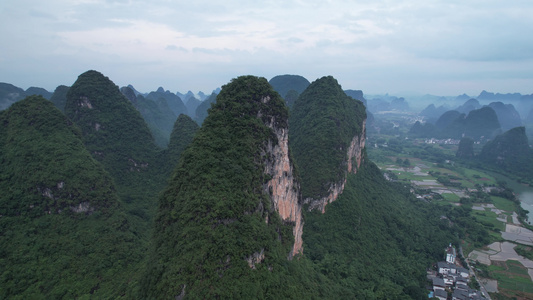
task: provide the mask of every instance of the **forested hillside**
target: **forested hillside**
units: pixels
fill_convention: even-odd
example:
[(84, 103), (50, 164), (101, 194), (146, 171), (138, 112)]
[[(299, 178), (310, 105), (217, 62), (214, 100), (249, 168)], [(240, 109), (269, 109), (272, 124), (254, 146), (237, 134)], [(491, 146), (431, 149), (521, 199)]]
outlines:
[(447, 221), (439, 218), (444, 212), (437, 207), (414, 198), (406, 187), (386, 181), (377, 167), (371, 162), (365, 161), (357, 174), (349, 174), (344, 191), (335, 202), (329, 204), (325, 214), (315, 211), (306, 213), (306, 224), (303, 237), (306, 257), (310, 259), (319, 271), (334, 283), (329, 299), (427, 299), (426, 286), (426, 269), (435, 261), (442, 260), (443, 250), (447, 243), (456, 240), (447, 227)]
[(116, 184), (118, 193), (129, 212), (137, 216), (140, 223), (147, 231), (155, 209), (157, 193), (163, 188), (166, 181), (161, 171), (161, 167), (156, 164), (156, 157), (158, 151), (148, 127), (140, 114), (112, 81), (97, 71), (87, 71), (79, 76), (68, 92), (65, 113), (70, 119), (80, 127), (84, 144), (94, 158), (100, 162), (113, 178)]
[(528, 139), (526, 135), (524, 127), (516, 127), (498, 136), (493, 140), (489, 142), (484, 146), (479, 154), (479, 160), (490, 166), (501, 168), (504, 171), (509, 172), (517, 176), (527, 178), (531, 178), (533, 174), (533, 151), (530, 149)]
[(60, 111), (64, 112), (67, 99), (67, 95), (69, 88), (68, 86), (60, 85), (55, 90), (50, 99), (50, 100)]
[(353, 138), (363, 132), (363, 123), (366, 118), (365, 109), (362, 102), (347, 96), (338, 83), (333, 77), (329, 76), (316, 80), (306, 89), (302, 93), (294, 105), (290, 117), (290, 143), (296, 163), (300, 171), (303, 198), (320, 198), (331, 192), (331, 186), (344, 180), (347, 170), (347, 152)]
[(122, 87), (120, 90), (122, 94), (126, 97), (141, 114), (146, 123), (150, 129), (155, 142), (160, 148), (166, 148), (168, 144), (173, 125), (177, 118), (177, 117), (169, 106), (166, 99), (162, 97), (160, 97), (154, 100), (145, 97), (141, 95), (137, 95), (131, 87)]
[(299, 276), (313, 276), (313, 273), (298, 271), (299, 262), (289, 263), (288, 259), (294, 240), (291, 224), (285, 223), (280, 217), (268, 189), (264, 186), (272, 177), (265, 169), (271, 154), (270, 145), (279, 143), (275, 131), (287, 129), (288, 113), (283, 101), (263, 77), (244, 76), (236, 79), (224, 86), (209, 114), (189, 147), (183, 152), (169, 185), (160, 199), (152, 245), (153, 251), (150, 255), (141, 298), (226, 298), (267, 298), (271, 299), (292, 298), (308, 298), (312, 296), (310, 286), (306, 287)]
[(287, 106), (291, 109), (299, 95), (311, 84), (306, 78), (298, 75), (279, 75), (272, 78), (269, 82), (272, 87), (280, 94), (285, 101)]
[(134, 230), (121, 206), (111, 177), (97, 161), (93, 159), (81, 141), (81, 131), (50, 102), (39, 96), (32, 96), (14, 104), (7, 110), (0, 113), (0, 246), (0, 299), (73, 299), (81, 297), (116, 298), (129, 293), (135, 281), (133, 274), (142, 258), (138, 232)]
[(498, 118), (494, 109), (488, 106), (485, 106), (481, 108), (472, 110), (466, 115), (455, 110), (447, 111), (438, 118), (434, 125), (428, 122), (422, 125), (418, 120), (408, 133), (413, 137), (417, 137), (453, 139), (459, 139), (462, 137), (468, 137), (478, 141), (481, 139), (487, 140), (493, 138), (501, 132), (501, 127)]
[[(365, 154), (365, 108), (362, 102), (347, 96), (335, 79), (329, 76), (318, 79), (300, 93), (290, 113), (284, 100), (265, 79), (253, 76), (238, 77), (223, 87), (219, 95), (213, 94), (196, 109), (196, 121), (182, 113), (173, 124), (168, 150), (158, 148), (137, 104), (141, 96), (131, 89), (120, 90), (110, 79), (95, 70), (80, 75), (71, 87), (59, 86), (52, 97), (53, 103), (41, 97), (29, 97), (0, 113), (0, 191), (0, 298), (29, 299), (33, 298), (158, 299), (238, 298), (255, 299), (425, 299), (425, 269), (441, 258), (443, 247), (466, 233), (440, 218), (448, 215), (459, 223), (456, 210), (449, 211), (415, 199), (402, 184), (387, 181)], [(320, 211), (310, 211), (311, 205), (304, 205), (305, 198), (322, 197), (330, 192), (335, 185), (335, 202), (325, 202)], [(65, 114), (57, 109), (64, 102)]]

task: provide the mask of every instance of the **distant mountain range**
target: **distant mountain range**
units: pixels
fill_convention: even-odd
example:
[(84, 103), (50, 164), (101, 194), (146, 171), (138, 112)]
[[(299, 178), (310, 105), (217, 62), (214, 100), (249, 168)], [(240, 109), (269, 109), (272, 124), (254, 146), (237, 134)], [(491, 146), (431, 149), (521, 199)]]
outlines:
[[(362, 102), (347, 95), (333, 76), (321, 77), (300, 92), (291, 110), (264, 77), (241, 76), (224, 85), (219, 94), (213, 93), (195, 109), (206, 114), (201, 123), (181, 112), (177, 117), (175, 109), (188, 109), (179, 95), (161, 89), (145, 96), (131, 87), (120, 88), (102, 73), (92, 70), (79, 75), (71, 87), (58, 87), (52, 97), (54, 103), (41, 96), (18, 97), (27, 92), (8, 85), (5, 98), (13, 102), (0, 113), (0, 299), (366, 299), (427, 299), (426, 269), (442, 256), (444, 247), (451, 242), (459, 244), (459, 227), (441, 217), (456, 214), (455, 209), (418, 200), (403, 183), (389, 182), (365, 153), (366, 112)], [(156, 112), (176, 116), (166, 150), (156, 146), (153, 131), (168, 128)], [(489, 106), (479, 111), (493, 111)]]

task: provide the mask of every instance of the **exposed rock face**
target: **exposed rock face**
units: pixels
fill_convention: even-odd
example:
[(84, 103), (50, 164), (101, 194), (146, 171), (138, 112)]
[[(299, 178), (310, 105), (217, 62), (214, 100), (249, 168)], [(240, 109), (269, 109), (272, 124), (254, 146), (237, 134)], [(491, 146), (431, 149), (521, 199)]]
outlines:
[[(263, 186), (264, 192), (271, 194), (271, 200), (275, 209), (279, 214), (283, 221), (294, 224), (293, 233), (295, 240), (292, 251), (289, 255), (290, 258), (303, 251), (302, 246), (303, 218), (302, 220), (302, 204), (300, 200), (300, 187), (294, 176), (294, 168), (289, 156), (288, 135), (288, 128), (277, 128), (273, 119), (267, 126), (273, 129), (276, 135), (277, 141), (269, 140), (266, 146), (265, 153), (267, 159), (265, 165), (265, 173), (271, 175), (271, 179)], [(262, 101), (269, 101), (267, 97)]]
[[(356, 173), (361, 164), (363, 159), (362, 157), (363, 149), (365, 148), (366, 134), (366, 120), (364, 120), (362, 126), (362, 131), (361, 135), (356, 135), (351, 142), (349, 148), (347, 152), (348, 162), (348, 173)], [(354, 161), (357, 164), (354, 167)]]
[(90, 206), (89, 202), (85, 201), (80, 203), (76, 206), (70, 206), (70, 210), (77, 213), (92, 213), (94, 210), (94, 208)]
[(143, 299), (174, 298), (182, 292), (182, 285), (187, 284), (186, 297), (202, 299), (255, 298), (287, 298), (276, 291), (284, 293), (286, 283), (295, 281), (284, 278), (293, 276), (289, 270), (292, 264), (286, 262), (302, 249), (302, 214), (300, 184), (295, 179), (295, 168), (291, 162), (288, 143), (288, 110), (282, 98), (272, 88), (265, 79), (252, 76), (242, 76), (223, 86), (205, 121), (195, 134), (193, 140), (180, 155), (179, 161), (165, 191), (161, 194), (157, 216), (154, 223), (153, 260), (149, 263), (140, 292)]
[[(352, 173), (356, 174), (363, 161), (363, 150), (365, 146), (366, 136), (366, 119), (362, 125), (362, 131), (360, 135), (357, 135), (353, 138), (347, 151), (347, 173)], [(345, 176), (341, 181), (331, 184), (329, 188), (329, 193), (325, 196), (319, 199), (307, 198), (303, 202), (309, 205), (309, 211), (316, 209), (318, 209), (324, 214), (326, 205), (336, 200), (341, 193), (343, 192), (346, 181), (346, 176)]]
[(263, 250), (262, 248), (260, 252), (256, 252), (246, 258), (246, 262), (247, 261), (250, 268), (255, 269), (256, 269), (256, 264), (261, 263), (264, 259), (265, 258), (264, 249)]
[(87, 97), (80, 97), (80, 101), (78, 103), (79, 106), (82, 107), (86, 107), (90, 109), (94, 108), (93, 107), (91, 102), (90, 101)]

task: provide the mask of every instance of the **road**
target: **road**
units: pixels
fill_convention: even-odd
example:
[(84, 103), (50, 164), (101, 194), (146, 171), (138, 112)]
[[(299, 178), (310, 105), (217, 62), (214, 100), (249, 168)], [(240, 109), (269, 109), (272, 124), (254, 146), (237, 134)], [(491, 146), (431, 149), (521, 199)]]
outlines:
[[(480, 286), (480, 290), (484, 297), (485, 297), (490, 300), (491, 300), (491, 298), (484, 285), (478, 278), (476, 272), (471, 267), (468, 262), (468, 259), (465, 259), (465, 261), (467, 265), (467, 267), (470, 272), (471, 275), (472, 273), (474, 277), (479, 284)], [(463, 256), (463, 250), (461, 245), (459, 248), (459, 252), (462, 257), (465, 258), (464, 254)]]

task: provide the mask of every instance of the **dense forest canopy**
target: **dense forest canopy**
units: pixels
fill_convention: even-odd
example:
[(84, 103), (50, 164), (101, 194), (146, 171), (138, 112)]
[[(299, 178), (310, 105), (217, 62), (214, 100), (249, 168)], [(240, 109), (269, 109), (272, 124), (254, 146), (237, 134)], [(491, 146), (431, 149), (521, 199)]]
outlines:
[(300, 171), (303, 198), (319, 198), (327, 194), (332, 183), (336, 183), (343, 180), (346, 172), (347, 152), (351, 140), (363, 131), (363, 122), (366, 118), (365, 109), (362, 102), (347, 96), (338, 83), (333, 77), (327, 76), (314, 81), (299, 97), (293, 107), (290, 117), (290, 143), (296, 163)]
[[(333, 76), (322, 77), (310, 84), (304, 77), (291, 75), (276, 76), (269, 83), (265, 78), (246, 76), (236, 78), (201, 103), (189, 103), (195, 110), (194, 116), (174, 113), (183, 104), (178, 96), (162, 89), (145, 97), (131, 87), (120, 89), (108, 78), (94, 70), (80, 75), (71, 87), (59, 86), (48, 101), (39, 95), (20, 100), (28, 92), (5, 84), (0, 87), (18, 94), (10, 108), (0, 114), (0, 298), (194, 299), (199, 298), (298, 299), (426, 299), (426, 269), (442, 258), (445, 245), (469, 239), (478, 247), (490, 241), (488, 230), (473, 217), (472, 205), (463, 199), (460, 206), (440, 206), (415, 198), (406, 184), (384, 176), (362, 148), (360, 154), (362, 163), (355, 174), (348, 174), (347, 151), (355, 137), (364, 137), (366, 113), (362, 102), (347, 95)], [(295, 186), (279, 186), (297, 194), (300, 205), (305, 197), (321, 197), (328, 193), (332, 183), (343, 182), (337, 199), (323, 212), (303, 210), (303, 251), (293, 256), (294, 222), (281, 217), (272, 201), (272, 175), (266, 171), (267, 162), (276, 158), (270, 150), (279, 145), (279, 132), (289, 133), (288, 157), (282, 173), (294, 172), (294, 182), (301, 183), (301, 195)], [(531, 154), (524, 128), (519, 126), (493, 139), (475, 156), (473, 138), (462, 139), (457, 155), (473, 162), (485, 161), (529, 174)], [(467, 115), (452, 110), (433, 127), (417, 122), (411, 131), (427, 135), (433, 130), (447, 130), (460, 136), (465, 132), (476, 137), (499, 133), (497, 113), (490, 107), (471, 109)], [(450, 158), (427, 145), (419, 151), (441, 163)], [(387, 151), (401, 151), (405, 141), (392, 136), (388, 141)], [(362, 91), (348, 90), (350, 94), (363, 100)], [(404, 99), (398, 98), (393, 105), (406, 107)], [(411, 165), (407, 159), (397, 157), (405, 168)]]
[(50, 102), (39, 96), (32, 96), (14, 104), (0, 115), (0, 200), (0, 298), (31, 299), (69, 299), (92, 296), (98, 298), (116, 298), (131, 292), (129, 282), (135, 283), (133, 274), (142, 257), (138, 235), (121, 206), (112, 179), (100, 164), (92, 158), (81, 141), (81, 131)]
[(272, 87), (286, 100), (287, 96), (290, 91), (293, 91), (300, 95), (310, 84), (308, 80), (302, 76), (298, 75), (279, 75), (272, 78), (269, 82)]
[[(244, 76), (236, 79), (223, 87), (202, 126), (187, 149), (182, 154), (168, 187), (160, 199), (153, 243), (154, 250), (151, 255), (143, 287), (143, 297), (154, 298), (168, 298), (183, 294), (193, 298), (278, 298), (295, 297), (291, 286), (303, 284), (288, 275), (287, 255), (293, 242), (291, 227), (284, 224), (270, 202), (268, 193), (263, 192), (263, 183), (270, 179), (264, 173), (265, 146), (268, 140), (276, 139), (272, 129), (265, 125), (273, 120), (278, 126), (287, 127), (288, 113), (283, 101), (263, 77)], [(254, 267), (249, 266), (246, 257), (257, 257)], [(306, 293), (300, 286), (297, 291)]]

